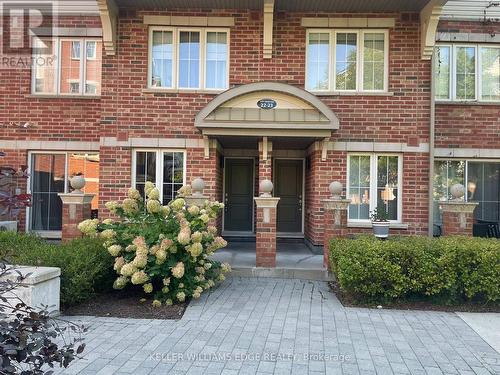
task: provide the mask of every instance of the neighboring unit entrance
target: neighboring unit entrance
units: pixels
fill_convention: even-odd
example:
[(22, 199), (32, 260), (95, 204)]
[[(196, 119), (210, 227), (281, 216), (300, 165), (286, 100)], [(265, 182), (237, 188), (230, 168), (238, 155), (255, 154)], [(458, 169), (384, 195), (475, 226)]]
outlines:
[(248, 158), (243, 159), (235, 158), (227, 158), (225, 161), (225, 184), (224, 201), (225, 205), (224, 212), (224, 232), (236, 232), (240, 234), (244, 234), (251, 235), (253, 231), (253, 208), (254, 204), (253, 200), (254, 186), (254, 158)]
[(302, 228), (303, 190), (303, 160), (287, 159), (276, 159), (274, 167), (274, 196), (280, 197), (277, 210), (277, 232), (283, 234), (294, 234), (301, 235), (303, 231)]

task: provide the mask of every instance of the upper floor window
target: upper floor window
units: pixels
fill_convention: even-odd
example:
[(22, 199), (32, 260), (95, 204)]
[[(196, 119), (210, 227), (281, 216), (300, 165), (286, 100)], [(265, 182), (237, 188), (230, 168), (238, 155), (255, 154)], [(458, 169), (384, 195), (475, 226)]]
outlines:
[(362, 92), (387, 91), (388, 83), (388, 32), (384, 30), (309, 30), (307, 34), (306, 69), (306, 89), (312, 91), (341, 91)]
[(436, 84), (435, 95), (437, 100), (476, 101), (500, 101), (500, 46), (472, 45), (440, 45), (436, 47), (436, 67), (435, 80)]
[(149, 69), (148, 86), (155, 88), (165, 88), (223, 90), (228, 88), (229, 58), (229, 31), (225, 29), (193, 29), (154, 27), (150, 28), (149, 48)]
[(34, 54), (32, 74), (32, 94), (71, 95), (100, 95), (101, 91), (102, 58), (101, 45), (101, 41), (78, 38), (54, 38), (40, 41), (44, 44), (51, 47), (52, 55)]

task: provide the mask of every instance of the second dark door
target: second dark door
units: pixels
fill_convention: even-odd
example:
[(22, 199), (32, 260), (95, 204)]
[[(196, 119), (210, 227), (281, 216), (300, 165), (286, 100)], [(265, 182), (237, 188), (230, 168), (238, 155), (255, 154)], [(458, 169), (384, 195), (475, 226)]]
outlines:
[(302, 233), (302, 216), (303, 172), (303, 160), (296, 160), (278, 159), (275, 161), (274, 180), (275, 184), (274, 193), (275, 197), (280, 197), (277, 210), (277, 232), (288, 233)]
[(225, 164), (225, 198), (224, 221), (224, 230), (235, 232), (247, 232), (251, 233), (253, 229), (253, 201), (254, 179), (254, 159), (226, 159)]

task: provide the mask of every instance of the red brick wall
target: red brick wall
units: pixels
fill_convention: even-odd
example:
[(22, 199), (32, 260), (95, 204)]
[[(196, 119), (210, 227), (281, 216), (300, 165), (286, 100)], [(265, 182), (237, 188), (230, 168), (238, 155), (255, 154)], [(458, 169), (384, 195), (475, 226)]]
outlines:
[[(436, 106), (436, 147), (445, 148), (485, 148), (496, 149), (500, 148), (500, 105), (469, 103), (438, 103)], [(500, 34), (500, 24), (496, 22), (492, 23), (453, 21), (446, 20), (439, 23), (438, 28), (438, 32), (457, 33), (461, 33)]]
[[(180, 93), (143, 93), (147, 84), (148, 58), (148, 28), (143, 22), (143, 14), (155, 14), (191, 16), (211, 15), (216, 16), (232, 15), (235, 19), (235, 26), (231, 28), (230, 43), (230, 86), (266, 80), (278, 81), (303, 87), (305, 76), (305, 47), (306, 29), (300, 26), (302, 16), (314, 16), (319, 14), (289, 13), (278, 12), (274, 27), (274, 51), (272, 60), (262, 59), (262, 14), (249, 11), (226, 11), (189, 12), (185, 11), (159, 12), (133, 12), (124, 14), (119, 25), (118, 57), (105, 57), (104, 90), (110, 87), (110, 82), (120, 82), (115, 86), (116, 94), (103, 96), (103, 120), (108, 116), (116, 119), (120, 130), (125, 135), (137, 137), (200, 137), (193, 125), (194, 116), (215, 96), (210, 94)], [(339, 117), (342, 127), (335, 135), (336, 139), (419, 143), (428, 141), (430, 63), (420, 59), (419, 27), (418, 14), (381, 14), (381, 16), (395, 16), (397, 20), (396, 28), (390, 31), (390, 46), (389, 89), (391, 96), (353, 96), (321, 97)], [(117, 129), (109, 126), (104, 133), (114, 136)]]
[[(31, 68), (15, 68), (8, 69), (3, 65), (0, 71), (0, 92), (5, 93), (0, 96), (0, 139), (87, 141), (99, 141), (100, 99), (58, 98), (43, 98), (31, 96)], [(58, 27), (100, 27), (100, 17), (58, 17)], [(5, 125), (11, 122), (17, 123), (32, 122), (36, 127), (26, 129)], [(26, 53), (30, 53), (30, 49), (26, 48)]]
[(496, 149), (500, 148), (500, 105), (456, 104), (436, 104), (436, 147), (447, 148), (485, 148)]
[[(36, 128), (26, 130), (0, 129), (0, 139), (54, 139), (98, 141), (99, 136), (116, 137), (122, 141), (135, 137), (176, 138), (201, 138), (193, 124), (194, 116), (216, 95), (195, 93), (146, 93), (148, 61), (148, 27), (142, 23), (145, 12), (122, 13), (120, 20), (116, 56), (103, 56), (103, 90), (101, 100), (90, 100), (59, 98), (55, 99), (30, 98), (30, 71), (0, 72), (0, 90), (10, 93), (0, 100), (0, 122), (28, 120), (38, 123)], [(420, 59), (419, 22), (417, 14), (382, 13), (376, 16), (397, 18), (396, 27), (390, 30), (389, 61), (389, 95), (325, 96), (320, 97), (339, 116), (341, 127), (334, 135), (334, 140), (357, 141), (399, 142), (417, 145), (428, 140), (430, 63)], [(328, 16), (328, 14), (280, 13), (275, 15), (273, 60), (262, 60), (262, 39), (263, 25), (261, 12), (233, 10), (146, 12), (152, 14), (192, 16), (231, 16), (235, 18), (235, 27), (231, 28), (230, 47), (230, 86), (266, 80), (278, 81), (303, 87), (305, 76), (305, 45), (306, 29), (300, 26), (301, 17)], [(328, 185), (334, 178), (345, 182), (346, 154), (329, 152), (327, 162), (322, 162), (317, 151), (311, 158), (306, 190), (306, 233), (314, 242), (321, 243), (323, 215), (320, 200), (328, 195)], [(404, 220), (410, 223), (410, 232), (419, 233), (425, 230), (427, 218), (426, 197), (426, 156), (418, 154), (405, 155)], [(131, 182), (131, 149), (123, 147), (102, 147), (100, 151), (100, 207), (108, 200), (123, 198)], [(207, 183), (206, 194), (221, 200), (222, 175), (218, 160), (221, 156), (211, 150), (210, 159), (204, 159), (203, 148), (187, 149), (187, 182), (200, 175)], [(68, 25), (94, 27), (98, 19), (77, 19), (65, 20)], [(348, 15), (330, 14), (334, 16), (363, 16), (362, 14)], [(420, 203), (412, 202), (418, 198)]]
[[(330, 196), (328, 186), (333, 181), (340, 181), (344, 186), (343, 197), (346, 193), (345, 189), (347, 181), (347, 153), (328, 151), (326, 162), (321, 160), (321, 151), (314, 151), (309, 155), (310, 167), (306, 169), (306, 195), (305, 236), (315, 245), (321, 245), (323, 240), (324, 226), (324, 210), (322, 201)], [(402, 200), (403, 209), (402, 222), (408, 225), (408, 229), (391, 229), (391, 233), (426, 235), (428, 230), (428, 168), (429, 160), (427, 154), (417, 153), (404, 153), (403, 158)], [(371, 228), (348, 228), (348, 234), (371, 232)]]

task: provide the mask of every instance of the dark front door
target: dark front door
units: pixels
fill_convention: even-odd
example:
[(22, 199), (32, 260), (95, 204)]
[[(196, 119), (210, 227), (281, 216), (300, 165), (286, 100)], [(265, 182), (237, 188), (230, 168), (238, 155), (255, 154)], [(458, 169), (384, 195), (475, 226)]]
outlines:
[(303, 171), (303, 160), (291, 160), (277, 159), (275, 163), (274, 180), (275, 184), (274, 191), (274, 195), (280, 198), (277, 211), (277, 232), (288, 233), (302, 233), (302, 217)]
[(238, 232), (252, 232), (253, 228), (253, 200), (254, 178), (254, 159), (226, 159), (225, 164), (225, 197), (224, 230)]

